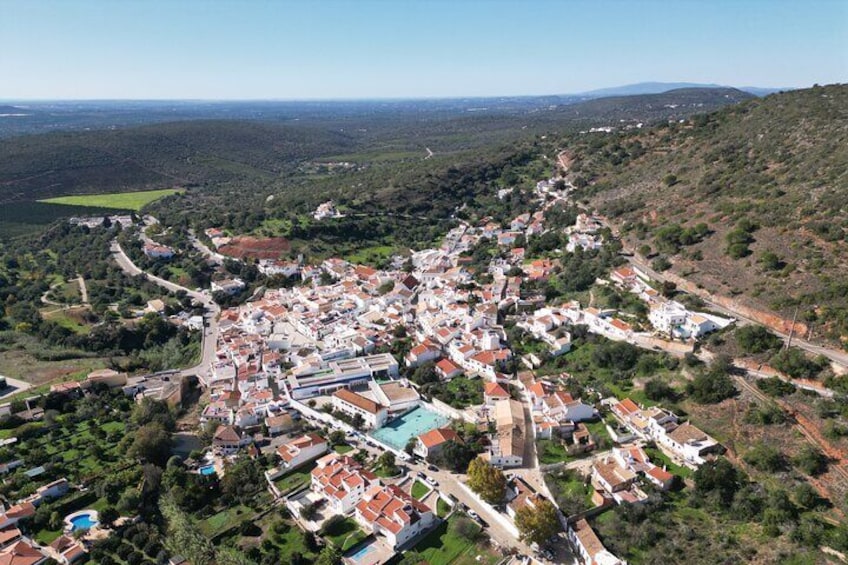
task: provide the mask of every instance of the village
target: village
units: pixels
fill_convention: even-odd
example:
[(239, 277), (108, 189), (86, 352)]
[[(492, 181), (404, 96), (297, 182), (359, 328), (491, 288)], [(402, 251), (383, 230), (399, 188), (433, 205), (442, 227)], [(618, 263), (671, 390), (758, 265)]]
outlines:
[[(734, 320), (692, 310), (663, 295), (662, 288), (645, 273), (629, 265), (615, 267), (595, 284), (610, 287), (643, 303), (648, 316), (637, 322), (632, 314), (570, 301), (552, 304), (524, 289), (555, 274), (557, 260), (526, 258), (526, 249), (515, 244), (556, 229), (568, 235), (565, 253), (600, 249), (605, 243), (605, 218), (581, 212), (572, 226), (548, 225), (545, 212), (567, 200), (568, 190), (558, 178), (537, 183), (539, 209), (516, 216), (507, 226), (486, 220), (474, 226), (464, 222), (447, 234), (441, 247), (394, 258), (391, 269), (377, 269), (333, 257), (313, 266), (300, 261), (260, 260), (259, 272), (302, 280), (304, 284), (266, 291), (237, 306), (221, 310), (214, 333), (205, 335), (215, 354), (196, 376), (204, 397), (198, 427), (210, 433), (211, 446), (185, 465), (196, 474), (221, 478), (238, 458), (265, 454), (276, 461), (265, 473), (268, 492), (286, 507), (302, 530), (321, 534), (344, 520), (351, 531), (363, 532), (343, 554), (346, 563), (380, 565), (413, 548), (451, 516), (466, 515), (520, 562), (624, 563), (604, 548), (586, 519), (615, 505), (641, 503), (650, 489), (667, 490), (682, 483), (674, 469), (694, 469), (722, 452), (719, 442), (669, 410), (580, 388), (578, 397), (567, 373), (536, 375), (536, 369), (571, 351), (575, 327), (608, 339), (678, 356), (691, 352), (697, 339), (732, 324)], [(36, 565), (48, 557), (70, 564), (86, 546), (72, 537), (75, 515), (67, 517), (68, 533), (46, 548), (23, 536), (16, 523), (33, 515), (42, 498), (65, 494), (69, 482), (47, 484), (2, 511), (0, 555), (31, 555), (15, 564)], [(103, 370), (80, 383), (53, 386), (53, 394), (79, 395), (94, 383), (122, 389), (129, 398), (178, 401), (186, 391), (177, 374), (135, 378)], [(558, 507), (545, 478), (551, 462), (540, 462), (539, 446), (556, 439), (591, 495), (592, 507), (573, 516)], [(494, 499), (475, 490), (470, 470), (450, 464), (458, 451), (472, 458), (505, 477), (502, 493)], [(547, 505), (555, 507), (556, 525), (539, 538), (516, 517)], [(460, 404), (427, 392), (433, 380), (452, 390), (481, 390), (478, 401)], [(501, 251), (488, 262), (483, 279), (470, 267), (472, 250), (491, 244)], [(503, 322), (507, 319), (539, 347), (523, 354), (514, 350)], [(239, 279), (213, 280), (211, 292), (233, 295), (245, 290)], [(146, 239), (144, 254), (167, 260), (174, 251)], [(91, 510), (88, 536), (109, 532)], [(219, 229), (206, 230), (214, 246), (228, 241)], [(330, 201), (316, 209), (315, 218), (336, 214)], [(308, 480), (290, 489), (287, 477), (308, 472)]]

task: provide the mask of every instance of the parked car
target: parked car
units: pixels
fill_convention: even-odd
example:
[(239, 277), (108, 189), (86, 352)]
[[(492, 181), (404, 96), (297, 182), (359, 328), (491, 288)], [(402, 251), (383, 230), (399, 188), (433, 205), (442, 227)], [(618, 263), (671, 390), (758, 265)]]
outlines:
[(427, 479), (426, 475), (423, 472), (419, 471), (416, 473), (416, 477), (425, 480)]
[(430, 464), (427, 467), (428, 470), (432, 472), (438, 472), (439, 470), (439, 468), (434, 465)]
[(473, 510), (469, 509), (467, 511), (468, 516), (474, 520), (478, 520), (480, 519), (479, 515)]
[(425, 477), (425, 481), (433, 487), (435, 487), (439, 486), (439, 482), (434, 479), (430, 477)]

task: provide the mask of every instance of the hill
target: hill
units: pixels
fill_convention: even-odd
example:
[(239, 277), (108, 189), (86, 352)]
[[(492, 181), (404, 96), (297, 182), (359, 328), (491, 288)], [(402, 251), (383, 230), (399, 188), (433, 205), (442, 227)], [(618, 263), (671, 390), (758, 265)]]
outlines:
[(681, 119), (697, 113), (706, 112), (753, 98), (751, 94), (732, 88), (683, 88), (660, 93), (605, 97), (568, 105), (558, 108), (557, 112), (559, 120), (565, 118), (580, 121), (590, 118), (594, 121), (601, 120), (608, 120), (610, 126), (619, 126), (621, 121), (634, 123), (639, 122), (652, 122)]
[(120, 130), (106, 130), (77, 133), (55, 133), (33, 136), (24, 136), (0, 141), (0, 203), (35, 200), (70, 194), (131, 191), (180, 185), (227, 181), (236, 178), (264, 178), (279, 175), (289, 163), (304, 158), (340, 152), (352, 146), (349, 136), (336, 132), (290, 125), (227, 121), (198, 121), (152, 125)]
[[(599, 97), (628, 96), (646, 94), (655, 94), (667, 92), (672, 90), (697, 88), (702, 89), (732, 88), (716, 84), (693, 83), (683, 82), (642, 82), (627, 85), (598, 89), (582, 93), (581, 96), (594, 98)], [(757, 96), (763, 96), (780, 91), (793, 90), (790, 88), (767, 88), (750, 86), (737, 87), (738, 90)]]
[(620, 228), (624, 241), (660, 266), (668, 259), (673, 263), (672, 271), (719, 295), (733, 297), (742, 304), (774, 312), (791, 319), (797, 305), (799, 318), (812, 328), (813, 337), (848, 340), (848, 285), (844, 277), (848, 263), (848, 213), (848, 85), (834, 85), (771, 95), (690, 119), (686, 122), (616, 135), (589, 135), (572, 138), (569, 148), (574, 163), (570, 173), (582, 190), (586, 200), (610, 216)]

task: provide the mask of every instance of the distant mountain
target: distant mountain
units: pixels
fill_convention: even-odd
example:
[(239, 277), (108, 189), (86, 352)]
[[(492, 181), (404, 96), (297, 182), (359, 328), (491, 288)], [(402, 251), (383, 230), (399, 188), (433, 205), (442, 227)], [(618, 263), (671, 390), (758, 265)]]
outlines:
[[(632, 84), (593, 90), (579, 94), (579, 96), (591, 98), (597, 98), (615, 96), (626, 96), (663, 93), (674, 90), (694, 88), (704, 89), (705, 88), (732, 88), (725, 85), (700, 83), (678, 82), (644, 82)], [(780, 91), (793, 90), (791, 88), (734, 87), (740, 90), (758, 96), (763, 96)]]
[(0, 115), (9, 114), (30, 114), (31, 112), (30, 110), (10, 105), (0, 105)]

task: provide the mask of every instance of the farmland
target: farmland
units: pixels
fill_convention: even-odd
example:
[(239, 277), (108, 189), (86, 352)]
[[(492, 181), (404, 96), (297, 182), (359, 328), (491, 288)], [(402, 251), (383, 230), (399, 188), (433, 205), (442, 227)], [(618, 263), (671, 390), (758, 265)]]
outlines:
[(182, 192), (182, 189), (164, 189), (133, 192), (82, 195), (64, 196), (46, 199), (39, 202), (72, 206), (94, 207), (138, 211), (148, 204), (161, 198)]

